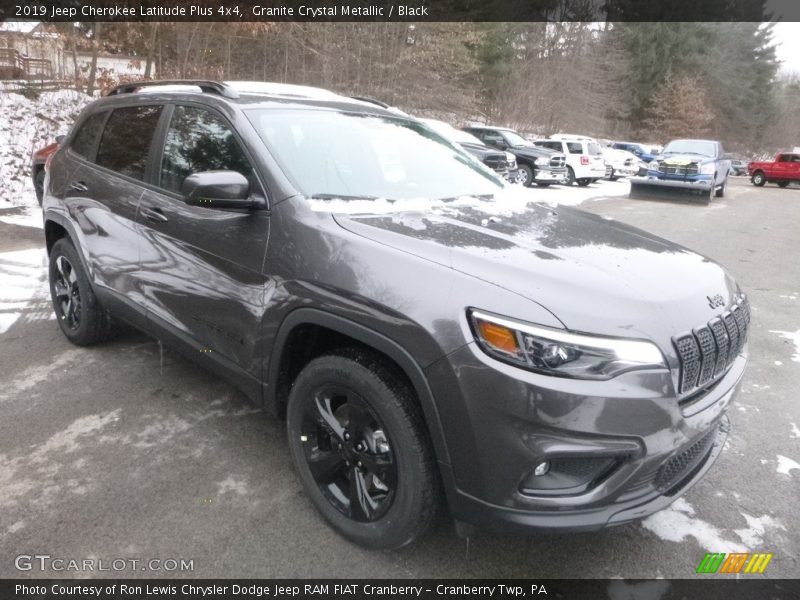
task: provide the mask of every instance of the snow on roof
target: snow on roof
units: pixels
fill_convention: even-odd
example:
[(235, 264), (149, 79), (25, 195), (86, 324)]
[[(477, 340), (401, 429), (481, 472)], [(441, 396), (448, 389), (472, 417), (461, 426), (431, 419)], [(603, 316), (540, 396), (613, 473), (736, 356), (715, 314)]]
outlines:
[(41, 23), (37, 21), (8, 21), (0, 23), (0, 32), (7, 32), (30, 33)]
[(320, 88), (300, 85), (268, 82), (248, 81), (226, 81), (224, 83), (240, 93), (266, 94), (284, 96), (291, 96), (329, 100), (334, 99), (341, 99), (341, 96), (331, 91)]

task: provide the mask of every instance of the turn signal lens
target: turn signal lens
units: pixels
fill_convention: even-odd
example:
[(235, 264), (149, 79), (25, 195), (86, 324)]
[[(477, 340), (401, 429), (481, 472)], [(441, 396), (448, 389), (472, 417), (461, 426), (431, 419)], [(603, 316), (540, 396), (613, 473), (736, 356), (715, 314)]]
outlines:
[(520, 349), (514, 331), (501, 325), (481, 320), (477, 320), (478, 329), (483, 341), (495, 349), (515, 356), (519, 355)]

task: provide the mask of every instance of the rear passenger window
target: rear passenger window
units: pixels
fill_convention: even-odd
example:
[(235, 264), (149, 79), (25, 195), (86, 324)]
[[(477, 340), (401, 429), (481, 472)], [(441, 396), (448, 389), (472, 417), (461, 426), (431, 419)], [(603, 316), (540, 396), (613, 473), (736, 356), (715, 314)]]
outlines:
[(135, 179), (144, 180), (153, 136), (162, 110), (162, 106), (138, 106), (115, 109), (108, 120), (101, 139), (97, 154), (96, 163), (99, 165)]
[(85, 158), (91, 160), (97, 138), (100, 131), (107, 112), (103, 111), (89, 116), (83, 123), (77, 133), (71, 145), (72, 151)]
[(252, 186), (256, 185), (252, 169), (243, 151), (233, 133), (222, 118), (207, 110), (188, 106), (176, 106), (170, 124), (166, 137), (161, 169), (160, 186), (179, 193), (184, 180), (193, 173), (215, 170), (229, 170), (238, 172), (247, 177)]

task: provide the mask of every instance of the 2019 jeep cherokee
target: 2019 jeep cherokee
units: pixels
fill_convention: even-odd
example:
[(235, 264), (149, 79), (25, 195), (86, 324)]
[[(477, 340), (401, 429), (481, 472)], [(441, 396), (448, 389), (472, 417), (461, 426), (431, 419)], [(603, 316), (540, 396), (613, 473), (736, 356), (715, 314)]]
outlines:
[(442, 492), (456, 521), (515, 531), (546, 529), (593, 529), (637, 519), (667, 506), (701, 477), (719, 455), (727, 430), (726, 412), (745, 369), (748, 301), (729, 274), (707, 258), (634, 228), (570, 208), (553, 209), (530, 203), (530, 192), (508, 184), (468, 154), (418, 122), (370, 104), (307, 88), (201, 81), (160, 88), (155, 83), (123, 85), (87, 107), (51, 162), (43, 202), (52, 299), (62, 332), (76, 344), (92, 344), (109, 337), (114, 319), (121, 319), (155, 335), (236, 385), (287, 421), (288, 445), (307, 494), (330, 524), (349, 539), (369, 547), (397, 547), (416, 539), (431, 522)]

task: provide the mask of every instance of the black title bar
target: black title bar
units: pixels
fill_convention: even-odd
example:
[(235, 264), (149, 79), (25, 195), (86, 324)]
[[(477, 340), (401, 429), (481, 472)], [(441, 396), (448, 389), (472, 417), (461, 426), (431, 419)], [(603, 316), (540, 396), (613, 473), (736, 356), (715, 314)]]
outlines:
[(255, 21), (267, 22), (290, 21), (428, 21), (436, 22), (502, 21), (610, 21), (615, 22), (684, 21), (725, 22), (800, 21), (800, 3), (795, 0), (460, 0), (411, 0), (391, 1), (369, 0), (0, 0), (0, 19), (55, 21)]

